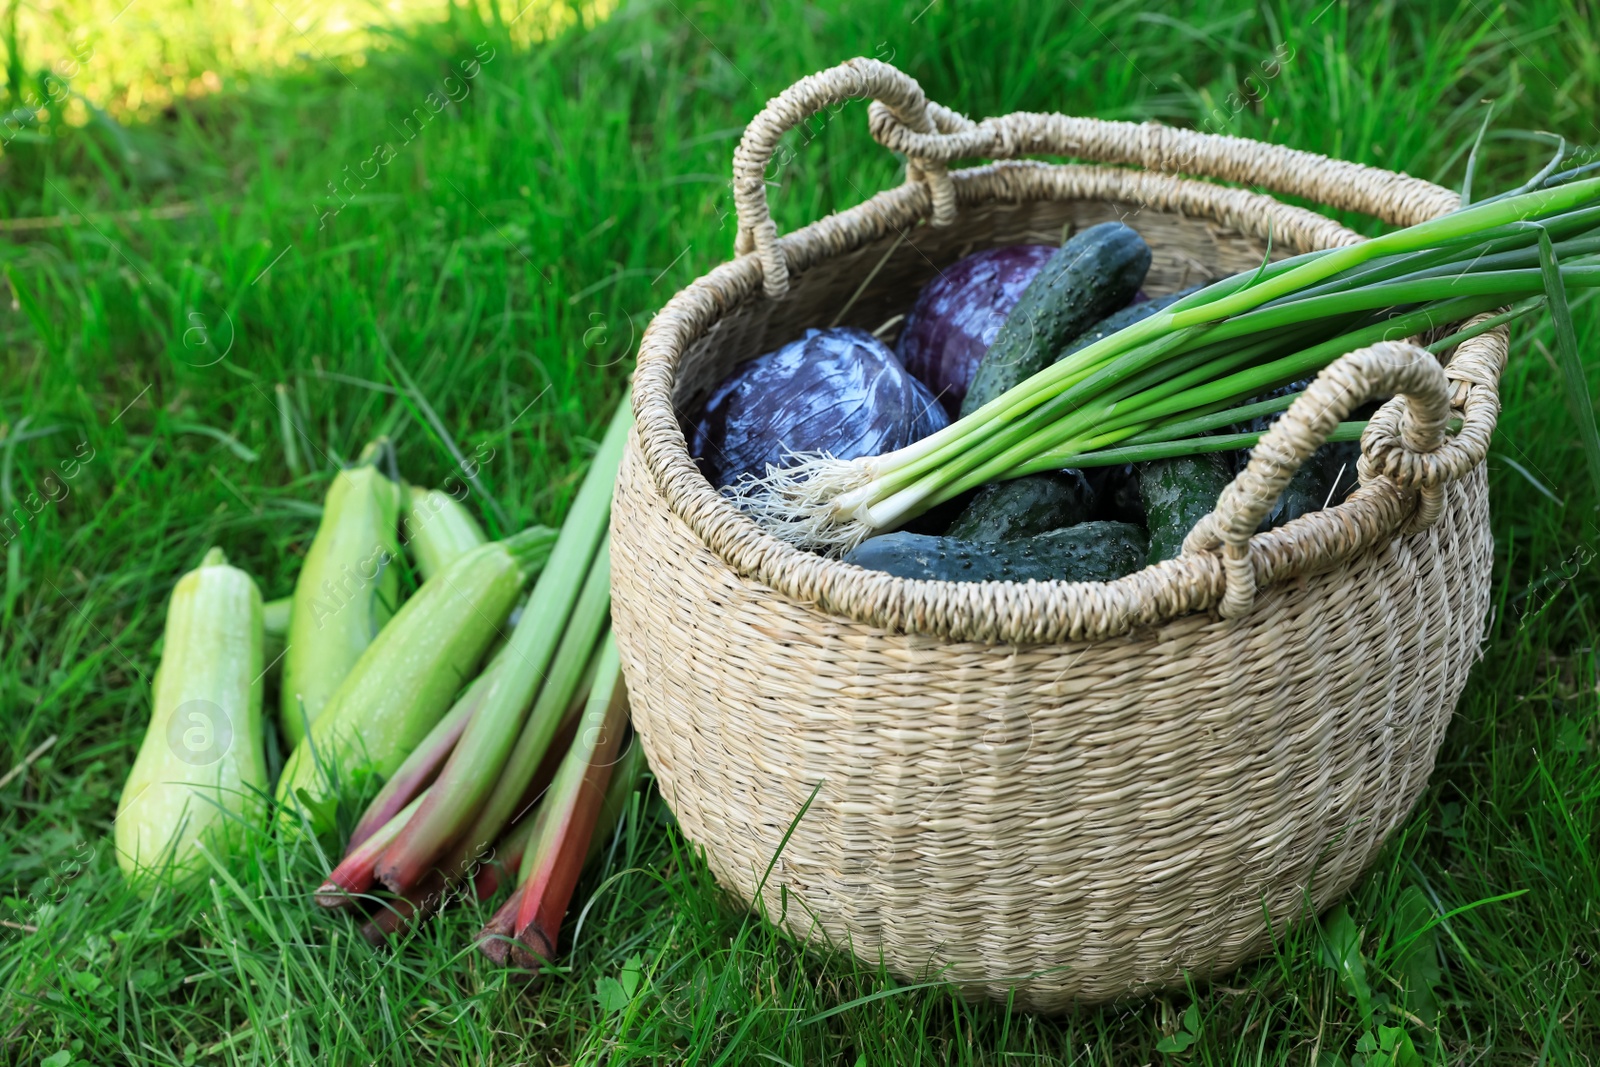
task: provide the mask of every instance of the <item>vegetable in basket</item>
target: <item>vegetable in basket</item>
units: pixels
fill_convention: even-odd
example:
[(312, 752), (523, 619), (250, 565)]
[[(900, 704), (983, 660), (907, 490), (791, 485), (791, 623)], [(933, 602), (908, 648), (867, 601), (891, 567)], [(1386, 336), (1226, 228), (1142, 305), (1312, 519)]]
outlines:
[(1051, 362), (1058, 362), (1093, 343), (1118, 332), (1171, 306), (1185, 297), (1200, 290), (1201, 286), (1193, 286), (1170, 294), (1134, 302), (1102, 319), (1082, 332), (1055, 355)]
[(960, 407), (964, 417), (1052, 363), (1062, 346), (1111, 313), (1130, 304), (1152, 261), (1150, 248), (1132, 228), (1121, 222), (1105, 222), (1077, 233), (1057, 249), (1018, 299), (979, 365)]
[(1152, 564), (1175, 558), (1180, 553), (1184, 539), (1200, 519), (1212, 511), (1221, 492), (1234, 478), (1233, 466), (1219, 453), (1154, 460), (1136, 465), (1138, 493), (1145, 512), (1149, 541), (1148, 562)]
[(928, 389), (909, 374), (895, 355), (874, 336), (855, 328), (809, 329), (804, 337), (742, 364), (710, 394), (692, 432), (691, 451), (713, 486), (731, 486), (746, 477), (760, 477), (787, 462), (791, 453), (823, 449), (840, 456), (857, 456), (903, 447), (946, 425), (949, 419)]
[(929, 388), (951, 416), (957, 415), (978, 366), (1018, 299), (1057, 249), (1050, 245), (1027, 244), (996, 247), (966, 257), (945, 269), (922, 289), (899, 334), (896, 350), (907, 371)]
[(906, 578), (948, 581), (1109, 581), (1139, 568), (1147, 552), (1145, 533), (1134, 525), (1110, 522), (1088, 522), (1035, 535), (1005, 541), (979, 542), (900, 531), (868, 539), (844, 556), (844, 562)]
[[(1454, 324), (1543, 292), (1553, 301), (1567, 288), (1600, 286), (1600, 178), (1582, 178), (1580, 170), (1357, 244), (1299, 255), (1217, 282), (1052, 364), (949, 426), (901, 449), (850, 459), (817, 452), (736, 489), (738, 502), (776, 536), (816, 550), (843, 552), (977, 486), (1047, 470), (1110, 465), (1255, 445), (1260, 434), (1204, 434), (1292, 404), (1293, 396), (1251, 405), (1247, 398), (1314, 373), (1353, 349)], [(1465, 337), (1465, 330), (1429, 345), (1441, 352)], [(1334, 440), (1358, 436), (1359, 424), (1336, 429)], [(1523, 304), (1498, 322), (1532, 309)], [(1590, 414), (1585, 439), (1595, 436)]]
[(227, 843), (243, 836), (250, 824), (264, 821), (268, 781), (262, 741), (262, 599), (251, 576), (227, 563), (221, 548), (210, 549), (198, 568), (179, 578), (169, 599), (161, 658), (152, 687), (152, 719), (120, 797), (113, 832), (119, 866), (148, 889), (164, 880), (179, 883), (193, 880), (206, 870), (205, 849), (215, 849), (225, 856)]
[(1028, 537), (1087, 521), (1091, 518), (1093, 490), (1088, 480), (1080, 471), (1046, 472), (1008, 482), (992, 483), (982, 488), (945, 532), (947, 536), (969, 541), (1000, 541)]
[[(1031, 475), (985, 486), (946, 532), (950, 536), (980, 541), (1030, 535), (1088, 520), (1094, 508), (1093, 490), (1081, 472), (1068, 470)], [(1056, 290), (1056, 298), (1095, 308), (1114, 303), (1127, 292), (1129, 279), (1141, 263), (1148, 264), (1149, 254), (1142, 241), (1135, 242), (1115, 228), (1100, 246), (1120, 250), (1126, 270), (1103, 271), (1082, 280), (1081, 284)], [(1065, 348), (1046, 354), (1046, 362), (1054, 363), (1089, 344), (1168, 307), (1190, 291), (1132, 303), (1090, 324), (1075, 336), (1066, 338)], [(1138, 517), (1130, 511), (1104, 517), (1120, 520)], [(1059, 514), (1047, 501), (1066, 507)], [(1062, 495), (1071, 492), (1070, 502)]]

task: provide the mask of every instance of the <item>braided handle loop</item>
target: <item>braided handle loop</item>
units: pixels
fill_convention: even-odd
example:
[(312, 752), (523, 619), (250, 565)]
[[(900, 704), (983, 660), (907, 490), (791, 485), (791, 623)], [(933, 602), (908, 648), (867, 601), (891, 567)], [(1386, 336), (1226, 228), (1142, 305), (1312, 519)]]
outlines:
[[(1450, 416), (1451, 386), (1436, 356), (1410, 342), (1382, 342), (1348, 353), (1326, 368), (1253, 448), (1248, 465), (1220, 495), (1215, 510), (1200, 521), (1185, 539), (1183, 551), (1191, 554), (1221, 545), (1226, 589), (1218, 610), (1226, 618), (1246, 614), (1254, 604), (1257, 585), (1250, 540), (1298, 469), (1356, 407), (1376, 397), (1399, 394), (1380, 411), (1386, 453), (1375, 452), (1372, 430), (1363, 436), (1362, 483), (1377, 477), (1388, 478), (1401, 488), (1418, 490), (1422, 500), (1403, 532), (1424, 528), (1437, 520), (1443, 508), (1443, 465), (1426, 462), (1441, 450)], [(1376, 456), (1404, 452), (1406, 460), (1384, 464)]]
[[(738, 221), (735, 249), (740, 255), (755, 250), (762, 266), (764, 291), (769, 298), (780, 298), (788, 291), (788, 266), (778, 242), (777, 228), (770, 215), (766, 186), (768, 165), (782, 135), (818, 112), (853, 99), (869, 98), (907, 129), (934, 134), (928, 102), (917, 82), (897, 69), (880, 61), (861, 57), (802, 79), (771, 100), (749, 124), (734, 155), (733, 189)], [(934, 224), (946, 225), (955, 217), (955, 197), (946, 168), (941, 162), (925, 168), (913, 161), (907, 180), (927, 182), (934, 191)]]
[(733, 187), (738, 223), (735, 251), (740, 255), (755, 251), (763, 271), (763, 287), (768, 298), (780, 298), (788, 291), (789, 269), (770, 211), (767, 194), (768, 168), (781, 136), (813, 115), (853, 99), (872, 99), (868, 125), (878, 143), (907, 157), (907, 182), (927, 187), (933, 225), (946, 226), (955, 219), (956, 198), (948, 164), (959, 159), (1008, 159), (1031, 154), (1067, 155), (1098, 162), (1135, 164), (1152, 171), (1188, 173), (1255, 185), (1408, 226), (1451, 210), (1459, 204), (1459, 196), (1431, 183), (1400, 174), (1270, 144), (1164, 126), (1021, 112), (977, 122), (927, 99), (916, 80), (879, 60), (860, 57), (804, 78), (771, 100), (748, 126), (734, 155)]

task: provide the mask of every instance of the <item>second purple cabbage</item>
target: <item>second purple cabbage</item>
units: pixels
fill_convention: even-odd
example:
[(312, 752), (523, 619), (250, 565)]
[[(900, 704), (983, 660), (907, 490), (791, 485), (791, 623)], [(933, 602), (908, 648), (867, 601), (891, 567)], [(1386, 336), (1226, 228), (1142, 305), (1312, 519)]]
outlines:
[(952, 416), (958, 412), (980, 362), (1013, 306), (1055, 249), (1046, 245), (1027, 244), (998, 247), (969, 256), (950, 266), (925, 286), (908, 316), (896, 349), (907, 370), (930, 389)]

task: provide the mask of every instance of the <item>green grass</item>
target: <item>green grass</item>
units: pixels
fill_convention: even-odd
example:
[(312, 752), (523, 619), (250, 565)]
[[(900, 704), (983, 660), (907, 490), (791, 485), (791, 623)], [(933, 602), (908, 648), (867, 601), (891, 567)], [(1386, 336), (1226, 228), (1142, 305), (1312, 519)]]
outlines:
[[(1168, 16), (1136, 5), (1017, 4), (640, 2), (543, 41), (536, 25), (460, 10), (375, 31), (361, 53), (318, 30), (299, 54), (277, 30), (262, 57), (239, 53), (241, 5), (205, 40), (207, 21), (169, 0), (141, 0), (124, 16), (75, 0), (23, 25), (6, 69), (12, 109), (52, 90), (36, 74), (76, 41), (94, 42), (74, 98), (0, 138), (0, 219), (88, 214), (88, 221), (1, 232), (0, 505), (36, 507), (7, 545), (0, 608), (0, 774), (52, 736), (56, 744), (0, 791), (0, 1061), (23, 1063), (630, 1063), (1369, 1063), (1363, 1036), (1405, 1026), (1425, 1063), (1586, 1064), (1600, 1052), (1600, 830), (1593, 497), (1544, 326), (1518, 331), (1490, 473), (1497, 551), (1490, 635), (1422, 801), (1340, 913), (1322, 923), (1346, 964), (1335, 970), (1315, 923), (1293, 931), (1277, 952), (1214, 984), (1052, 1019), (962, 1001), (945, 988), (905, 988), (868, 965), (808, 951), (728, 904), (657, 798), (636, 813), (579, 893), (598, 891), (562, 971), (526, 993), (467, 947), (485, 912), (459, 905), (391, 950), (375, 951), (308, 899), (329, 859), (310, 845), (258, 850), (194, 894), (143, 901), (124, 889), (106, 838), (118, 791), (143, 731), (167, 592), (213, 542), (256, 575), (267, 597), (287, 594), (334, 464), (387, 430), (410, 479), (439, 485), (458, 470), (423, 403), (480, 470), (472, 504), (493, 534), (561, 518), (622, 383), (637, 334), (669, 293), (730, 254), (729, 158), (741, 125), (793, 79), (858, 53), (894, 59), (938, 100), (976, 117), (1020, 108), (1203, 125), (1458, 182), (1487, 98), (1499, 102), (1477, 189), (1496, 189), (1536, 168), (1548, 149), (1515, 131), (1545, 129), (1600, 143), (1600, 51), (1593, 4), (1570, 0), (1424, 5), (1194, 5)], [(870, 143), (859, 105), (824, 124), (773, 189), (780, 227), (794, 227), (898, 181), (898, 164)], [(433, 115), (423, 100), (477, 53), (470, 94)], [(1592, 301), (1573, 308), (1592, 391), (1600, 326)], [(1281, 44), (1291, 49), (1257, 100), (1228, 102)], [(1183, 1053), (1156, 1051), (1181, 1023), (1199, 1039)]]

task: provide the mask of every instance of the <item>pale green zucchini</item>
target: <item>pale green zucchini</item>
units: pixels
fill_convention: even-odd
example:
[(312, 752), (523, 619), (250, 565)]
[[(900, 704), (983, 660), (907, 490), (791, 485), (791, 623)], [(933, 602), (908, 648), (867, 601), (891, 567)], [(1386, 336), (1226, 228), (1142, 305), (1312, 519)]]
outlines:
[(264, 641), (263, 656), (269, 674), (273, 674), (285, 649), (293, 600), (292, 595), (265, 602), (263, 606), (263, 629)]
[(287, 744), (298, 744), (351, 669), (393, 614), (398, 595), (397, 572), (392, 565), (399, 552), (397, 531), (402, 487), (378, 469), (378, 461), (392, 452), (386, 440), (368, 445), (357, 465), (338, 472), (328, 490), (320, 524), (296, 582), (283, 661), (280, 695), (280, 725)]
[(152, 718), (120, 798), (112, 831), (120, 867), (149, 888), (160, 881), (187, 882), (207, 869), (203, 847), (223, 859), (251, 824), (264, 820), (267, 779), (262, 736), (262, 598), (252, 577), (227, 563), (220, 548), (208, 550), (200, 566), (179, 579), (170, 597), (165, 624), (163, 651), (152, 688)]
[(459, 690), (474, 677), (488, 647), (504, 623), (525, 581), (543, 566), (555, 534), (538, 527), (470, 551), (419, 588), (361, 656), (285, 764), (276, 792), (279, 801), (303, 803), (318, 831), (329, 826), (328, 803), (366, 774), (391, 775), (445, 714)]
[(440, 490), (409, 486), (407, 493), (407, 509), (402, 523), (406, 546), (423, 579), (430, 579), (461, 555), (485, 543), (487, 539), (478, 523), (460, 503), (448, 494)]

